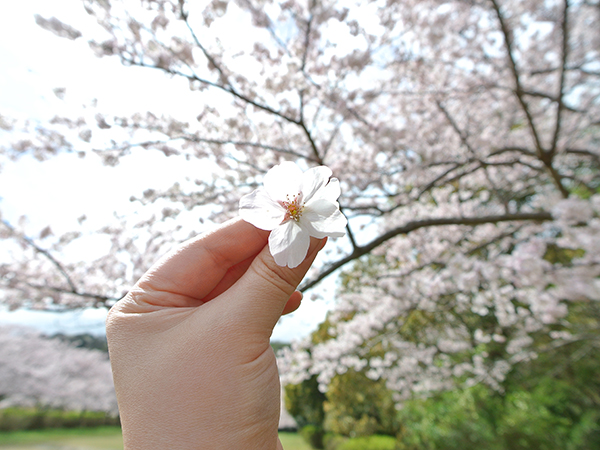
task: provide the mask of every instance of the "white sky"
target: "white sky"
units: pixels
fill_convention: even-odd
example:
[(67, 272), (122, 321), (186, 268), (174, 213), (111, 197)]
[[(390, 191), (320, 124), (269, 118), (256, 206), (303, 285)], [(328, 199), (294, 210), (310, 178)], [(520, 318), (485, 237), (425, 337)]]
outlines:
[[(187, 85), (174, 83), (164, 90), (164, 77), (160, 73), (136, 68), (123, 68), (117, 60), (96, 58), (83, 39), (72, 41), (59, 38), (35, 25), (34, 13), (47, 18), (54, 16), (80, 29), (84, 23), (93, 26), (93, 20), (85, 12), (80, 0), (64, 0), (57, 2), (42, 0), (29, 0), (0, 5), (0, 114), (17, 118), (44, 121), (57, 114), (75, 110), (97, 98), (99, 106), (126, 114), (141, 111), (193, 110), (194, 106), (186, 103)], [(190, 163), (145, 152), (142, 156), (133, 154), (115, 168), (103, 167), (95, 157), (78, 158), (74, 155), (61, 155), (42, 163), (30, 158), (24, 158), (14, 163), (3, 161), (0, 173), (0, 210), (4, 218), (13, 221), (26, 214), (31, 230), (38, 230), (49, 222), (55, 232), (66, 231), (75, 226), (76, 219), (84, 213), (88, 216), (91, 226), (109, 222), (113, 211), (125, 212), (132, 208), (129, 197), (148, 188), (163, 188), (171, 185), (174, 179), (199, 168)], [(25, 311), (8, 312), (0, 309), (0, 321), (32, 325), (51, 333), (60, 331), (70, 333), (91, 332), (97, 334), (103, 332), (104, 310), (87, 310), (61, 314)], [(297, 312), (282, 319), (274, 331), (273, 339), (287, 341), (307, 335), (322, 321), (331, 305), (324, 301), (306, 300)], [(57, 87), (67, 87), (65, 101), (58, 100), (52, 90)], [(162, 89), (155, 89), (159, 82)]]

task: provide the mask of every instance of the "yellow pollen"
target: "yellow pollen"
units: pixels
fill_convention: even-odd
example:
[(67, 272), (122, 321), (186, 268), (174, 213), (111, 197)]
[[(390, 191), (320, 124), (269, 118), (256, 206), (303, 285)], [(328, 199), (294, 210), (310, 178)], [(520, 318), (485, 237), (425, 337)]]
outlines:
[(290, 195), (286, 196), (286, 201), (283, 202), (283, 206), (287, 209), (286, 215), (286, 219), (292, 219), (298, 222), (303, 212), (304, 204), (300, 205), (300, 193), (290, 199)]

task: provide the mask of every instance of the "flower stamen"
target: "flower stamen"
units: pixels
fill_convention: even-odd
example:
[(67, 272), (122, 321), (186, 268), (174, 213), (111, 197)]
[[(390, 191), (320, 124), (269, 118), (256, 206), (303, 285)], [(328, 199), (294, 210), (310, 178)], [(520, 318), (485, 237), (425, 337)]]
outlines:
[(304, 204), (301, 200), (302, 195), (299, 193), (291, 199), (289, 195), (286, 195), (286, 201), (282, 201), (282, 205), (286, 210), (284, 221), (292, 219), (298, 222), (303, 212), (304, 208)]

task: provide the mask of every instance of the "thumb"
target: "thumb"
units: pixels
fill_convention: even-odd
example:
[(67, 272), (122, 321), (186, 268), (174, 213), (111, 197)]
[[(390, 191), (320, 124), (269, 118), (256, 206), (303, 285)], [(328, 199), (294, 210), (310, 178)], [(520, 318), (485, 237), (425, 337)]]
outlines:
[(302, 280), (319, 252), (325, 245), (326, 239), (311, 238), (310, 246), (305, 260), (298, 266), (293, 269), (277, 265), (269, 251), (268, 245), (258, 254), (246, 272), (229, 291), (235, 296), (230, 301), (236, 304), (236, 309), (240, 314), (244, 324), (258, 327), (258, 330), (270, 333), (280, 317), (287, 302)]

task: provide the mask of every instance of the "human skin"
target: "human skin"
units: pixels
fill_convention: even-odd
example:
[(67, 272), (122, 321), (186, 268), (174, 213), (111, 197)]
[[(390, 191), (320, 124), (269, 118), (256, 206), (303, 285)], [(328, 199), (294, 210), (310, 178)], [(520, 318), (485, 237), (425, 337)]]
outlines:
[(280, 407), (280, 387), (275, 357), (268, 340), (280, 316), (297, 309), (303, 296), (295, 290), (326, 241), (312, 238), (308, 255), (301, 265), (293, 269), (276, 265), (266, 245), (269, 233), (236, 219), (185, 243), (161, 259), (142, 277), (131, 291), (110, 310), (107, 320), (107, 337), (122, 425), (125, 449), (282, 449), (277, 433)]

